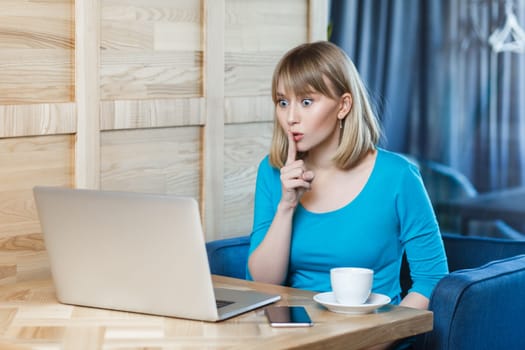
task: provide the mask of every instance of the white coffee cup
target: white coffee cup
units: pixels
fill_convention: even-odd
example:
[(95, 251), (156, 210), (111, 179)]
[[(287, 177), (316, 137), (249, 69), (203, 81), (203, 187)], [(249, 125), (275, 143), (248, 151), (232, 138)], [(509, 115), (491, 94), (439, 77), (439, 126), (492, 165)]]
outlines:
[(370, 295), (373, 283), (373, 279), (374, 271), (366, 268), (348, 267), (339, 267), (330, 269), (330, 275), (332, 290), (338, 303), (346, 305), (359, 305), (364, 304)]

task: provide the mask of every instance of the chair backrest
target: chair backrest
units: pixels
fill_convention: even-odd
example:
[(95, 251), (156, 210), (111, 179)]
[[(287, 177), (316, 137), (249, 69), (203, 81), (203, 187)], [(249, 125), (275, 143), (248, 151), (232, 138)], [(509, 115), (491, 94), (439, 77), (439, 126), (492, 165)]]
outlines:
[(206, 243), (206, 247), (211, 273), (213, 274), (245, 279), (246, 275), (246, 269), (248, 256), (249, 244), (250, 241), (249, 236), (241, 236), (239, 237), (229, 238), (212, 241)]
[(477, 192), (473, 185), (464, 174), (446, 165), (432, 161), (420, 161), (416, 162), (419, 166), (420, 172), (432, 202), (438, 203), (449, 200), (476, 196)]
[[(521, 241), (508, 239), (493, 238), (470, 236), (464, 236), (456, 234), (442, 233), (442, 237), (447, 258), (449, 271), (452, 272), (457, 270), (478, 267), (491, 261), (511, 257), (516, 255), (525, 254), (525, 241)], [(408, 263), (404, 257), (402, 265), (400, 280), (404, 296), (411, 285), (411, 281)]]
[(417, 338), (416, 349), (435, 350), (491, 350), (495, 349), (518, 350), (525, 349), (525, 337), (523, 333), (523, 326), (525, 322), (525, 302), (523, 298), (523, 292), (525, 288), (525, 255), (519, 255), (501, 260), (497, 260), (476, 268), (456, 271), (448, 275), (440, 281), (434, 290), (430, 302), (430, 310), (434, 312), (434, 330)]
[[(478, 192), (466, 176), (457, 170), (447, 165), (429, 160), (419, 159), (406, 155), (405, 156), (413, 163), (418, 166), (426, 189), (433, 205), (442, 232), (460, 233), (462, 228), (461, 217), (444, 209), (449, 201), (457, 199), (467, 198), (477, 196)], [(519, 239), (525, 236), (521, 233), (501, 220), (473, 221), (469, 221), (469, 233), (479, 236), (486, 236)]]
[(525, 254), (525, 240), (518, 240), (469, 236), (464, 236), (452, 234), (442, 234), (448, 261), (449, 271), (455, 271), (461, 269), (465, 269), (478, 267), (491, 261), (502, 259), (518, 255)]

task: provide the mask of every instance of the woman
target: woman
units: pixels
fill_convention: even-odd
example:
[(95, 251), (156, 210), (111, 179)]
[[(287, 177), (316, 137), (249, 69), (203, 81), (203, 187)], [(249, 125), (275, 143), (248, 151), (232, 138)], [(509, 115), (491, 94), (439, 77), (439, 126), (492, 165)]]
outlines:
[[(334, 44), (327, 42), (315, 42), (301, 45), (289, 51), (279, 62), (274, 72), (272, 84), (272, 95), (275, 106), (275, 121), (270, 154), (260, 163), (256, 187), (254, 220), (248, 264), (248, 279), (322, 292), (330, 291), (330, 268), (342, 266), (366, 267), (374, 270), (373, 292), (389, 295), (393, 303), (426, 310), (433, 287), (448, 272), (446, 258), (437, 222), (417, 167), (402, 157), (377, 146), (380, 138), (380, 129), (357, 70), (346, 54)], [(405, 250), (409, 262), (413, 284), (408, 294), (401, 301), (400, 272), (402, 257)]]

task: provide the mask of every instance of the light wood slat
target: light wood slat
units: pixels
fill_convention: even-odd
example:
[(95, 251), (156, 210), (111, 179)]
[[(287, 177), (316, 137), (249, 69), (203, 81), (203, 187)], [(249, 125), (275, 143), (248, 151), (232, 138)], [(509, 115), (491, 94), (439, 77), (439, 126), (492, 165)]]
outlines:
[(19, 19), (22, 21), (27, 21), (31, 23), (35, 20), (44, 19), (52, 19), (69, 20), (69, 29), (71, 29), (72, 0), (41, 0), (37, 1), (31, 0), (2, 0), (0, 7), (0, 18), (10, 18), (14, 17)]
[(307, 23), (308, 3), (304, 0), (288, 0), (284, 1), (274, 0), (226, 0), (225, 34), (225, 44), (227, 52), (240, 52), (253, 51), (260, 52), (285, 50), (303, 42), (307, 41)]
[(311, 42), (322, 40), (327, 40), (328, 20), (329, 13), (328, 4), (328, 0), (308, 0), (308, 40)]
[(104, 53), (105, 50), (128, 50), (126, 51), (152, 50), (154, 46), (154, 23), (147, 23), (134, 21), (129, 23), (118, 21), (103, 21), (101, 24), (101, 49)]
[(76, 39), (75, 55), (76, 63), (76, 83), (75, 88), (77, 107), (77, 135), (75, 153), (75, 186), (79, 188), (88, 188), (97, 189), (100, 185), (100, 117), (99, 70), (100, 24), (100, 0), (75, 1)]
[(29, 243), (34, 245), (27, 252), (20, 252), (16, 254), (16, 261), (17, 269), (16, 278), (17, 282), (47, 279), (52, 277), (51, 276), (48, 253), (45, 249), (42, 238), (40, 234), (33, 234), (28, 236), (32, 238), (32, 239)]
[(201, 161), (201, 127), (177, 127), (173, 128), (125, 130), (119, 131), (104, 131), (101, 135), (101, 188), (105, 190), (117, 190), (137, 192), (160, 193), (167, 193), (194, 197), (199, 200)]
[(33, 186), (42, 185), (71, 186), (73, 175), (73, 137), (69, 135), (57, 135), (53, 136), (25, 137), (7, 139), (0, 139), (0, 157), (2, 166), (0, 166), (0, 237), (39, 232), (40, 228), (35, 208), (32, 190)]
[(76, 105), (73, 103), (58, 103), (54, 104), (37, 104), (15, 105), (0, 105), (0, 138), (9, 137), (72, 133), (76, 132)]
[(203, 125), (204, 121), (205, 100), (202, 98), (189, 98), (187, 99), (159, 100), (148, 100), (106, 101), (101, 102), (101, 130), (142, 128), (159, 127)]
[(225, 61), (225, 93), (227, 97), (240, 96), (256, 96), (263, 95), (270, 96), (271, 90), (271, 79), (275, 66), (286, 50), (292, 47), (287, 47), (281, 51), (241, 52), (226, 52)]
[(101, 95), (103, 100), (152, 99), (162, 99), (186, 97), (202, 97), (202, 90), (202, 22), (201, 5), (199, 1), (177, 0), (172, 1), (164, 0), (135, 0), (131, 1), (117, 0), (106, 0), (102, 3), (101, 56)]
[(231, 97), (225, 98), (225, 122), (229, 124), (234, 123), (265, 122), (273, 121), (274, 109), (273, 102), (270, 95), (263, 95), (261, 96)]
[[(64, 337), (62, 345), (64, 349), (86, 350), (101, 349), (104, 342), (104, 335), (105, 331), (104, 328), (90, 327), (70, 327), (65, 330)], [(79, 339), (83, 339), (83, 341), (79, 342)]]
[(73, 100), (72, 56), (70, 49), (57, 49), (1, 48), (0, 61), (0, 105), (31, 103), (69, 102)]
[[(1, 222), (0, 227), (0, 237), (10, 237), (19, 234), (25, 234), (28, 232), (38, 232), (40, 229), (38, 218), (31, 189), (25, 189), (27, 190), (5, 191), (0, 192), (0, 200), (2, 201), (0, 205), (0, 218)], [(37, 182), (36, 175), (33, 179), (35, 185)]]
[(106, 21), (128, 21), (151, 22), (182, 22), (195, 23), (200, 26), (202, 18), (201, 13), (202, 4), (198, 1), (190, 0), (104, 0), (102, 8), (102, 19)]
[[(74, 43), (73, 33), (72, 2), (69, 0), (43, 0), (38, 2), (25, 0), (2, 0), (0, 3), (0, 49), (65, 49), (69, 52), (73, 47)], [(39, 57), (38, 52), (34, 52), (30, 51), (29, 54)]]
[(224, 194), (224, 168), (223, 164), (224, 154), (224, 38), (225, 0), (204, 0), (203, 7), (204, 14), (205, 56), (204, 62), (205, 82), (204, 90), (206, 99), (206, 125), (204, 129), (203, 150), (204, 165), (202, 183), (203, 201), (204, 205), (202, 209), (205, 235), (208, 241), (220, 236), (223, 226), (222, 216), (224, 204), (223, 200)]
[[(0, 27), (3, 31), (0, 31), (0, 48), (9, 48), (60, 49), (73, 49), (72, 24), (70, 13), (69, 16), (61, 16), (59, 11), (57, 18), (52, 18), (17, 16), (7, 16), (3, 13), (0, 14), (1, 23)], [(69, 6), (63, 6), (63, 10), (70, 11)]]
[(228, 0), (226, 4), (225, 43), (226, 50), (225, 59), (225, 93), (226, 97), (243, 96), (253, 96), (270, 95), (271, 79), (275, 65), (282, 56), (284, 52), (293, 47), (308, 40), (307, 22), (308, 16), (308, 2), (303, 0), (283, 1), (274, 0), (269, 3), (262, 0), (247, 1), (239, 0)]
[(0, 262), (0, 285), (11, 284), (16, 283), (16, 274), (17, 270), (16, 263), (8, 263)]
[(52, 136), (26, 137), (0, 139), (0, 157), (2, 166), (0, 166), (0, 193), (12, 191), (25, 190), (30, 190), (36, 183), (48, 183), (60, 185), (71, 184), (72, 169), (72, 163), (73, 137), (69, 135), (54, 135)]
[(186, 97), (198, 97), (202, 95), (201, 89), (202, 77), (202, 52), (197, 51), (157, 52), (138, 52), (102, 51), (101, 56), (101, 98), (106, 100), (125, 99), (152, 99)]
[(59, 0), (53, 1), (45, 0), (36, 2), (23, 0), (1, 0), (0, 5), (0, 86), (0, 104), (48, 103), (55, 102), (69, 102), (73, 100), (73, 58), (71, 53), (74, 45), (74, 40), (72, 10), (72, 2), (68, 0)]
[(185, 0), (171, 1), (162, 0), (153, 2), (141, 0), (133, 1), (112, 0), (104, 2), (102, 8), (102, 48), (126, 50), (135, 49), (147, 49), (179, 51), (202, 51), (201, 28), (201, 5), (199, 1), (189, 1)]
[(0, 248), (2, 251), (0, 258), (0, 285), (7, 285), (13, 283), (35, 279), (45, 279), (51, 277), (49, 266), (49, 261), (48, 257), (41, 234), (26, 234), (9, 237), (9, 236), (0, 237)]
[(195, 23), (189, 23), (185, 22), (179, 23), (164, 23), (160, 22), (155, 24), (154, 29), (154, 49), (162, 51), (173, 51), (177, 50), (192, 51), (202, 51), (203, 47), (201, 42), (202, 30), (199, 22)]
[[(41, 85), (47, 81), (48, 86), (71, 84), (72, 80), (71, 73), (71, 50), (64, 50), (44, 48), (36, 48), (32, 49), (26, 48), (7, 48), (2, 50), (0, 71), (2, 78), (1, 83), (7, 86), (23, 83), (23, 79), (28, 79), (31, 84)], [(25, 73), (28, 76), (20, 76)]]
[(253, 220), (253, 205), (256, 175), (259, 163), (269, 151), (272, 133), (273, 123), (253, 123), (249, 124), (236, 124), (228, 125), (225, 129), (225, 156), (224, 160), (225, 176), (225, 191), (224, 200), (225, 204), (224, 215), (224, 229), (221, 238), (245, 235), (251, 232)]

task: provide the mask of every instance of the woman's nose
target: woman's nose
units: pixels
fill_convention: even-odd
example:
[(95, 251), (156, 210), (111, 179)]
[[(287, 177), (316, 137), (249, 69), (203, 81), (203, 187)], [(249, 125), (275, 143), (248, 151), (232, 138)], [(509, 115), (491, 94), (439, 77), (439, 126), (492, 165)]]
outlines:
[(288, 124), (291, 125), (295, 124), (299, 122), (299, 117), (297, 111), (294, 107), (290, 107), (288, 110), (288, 114), (287, 119)]

